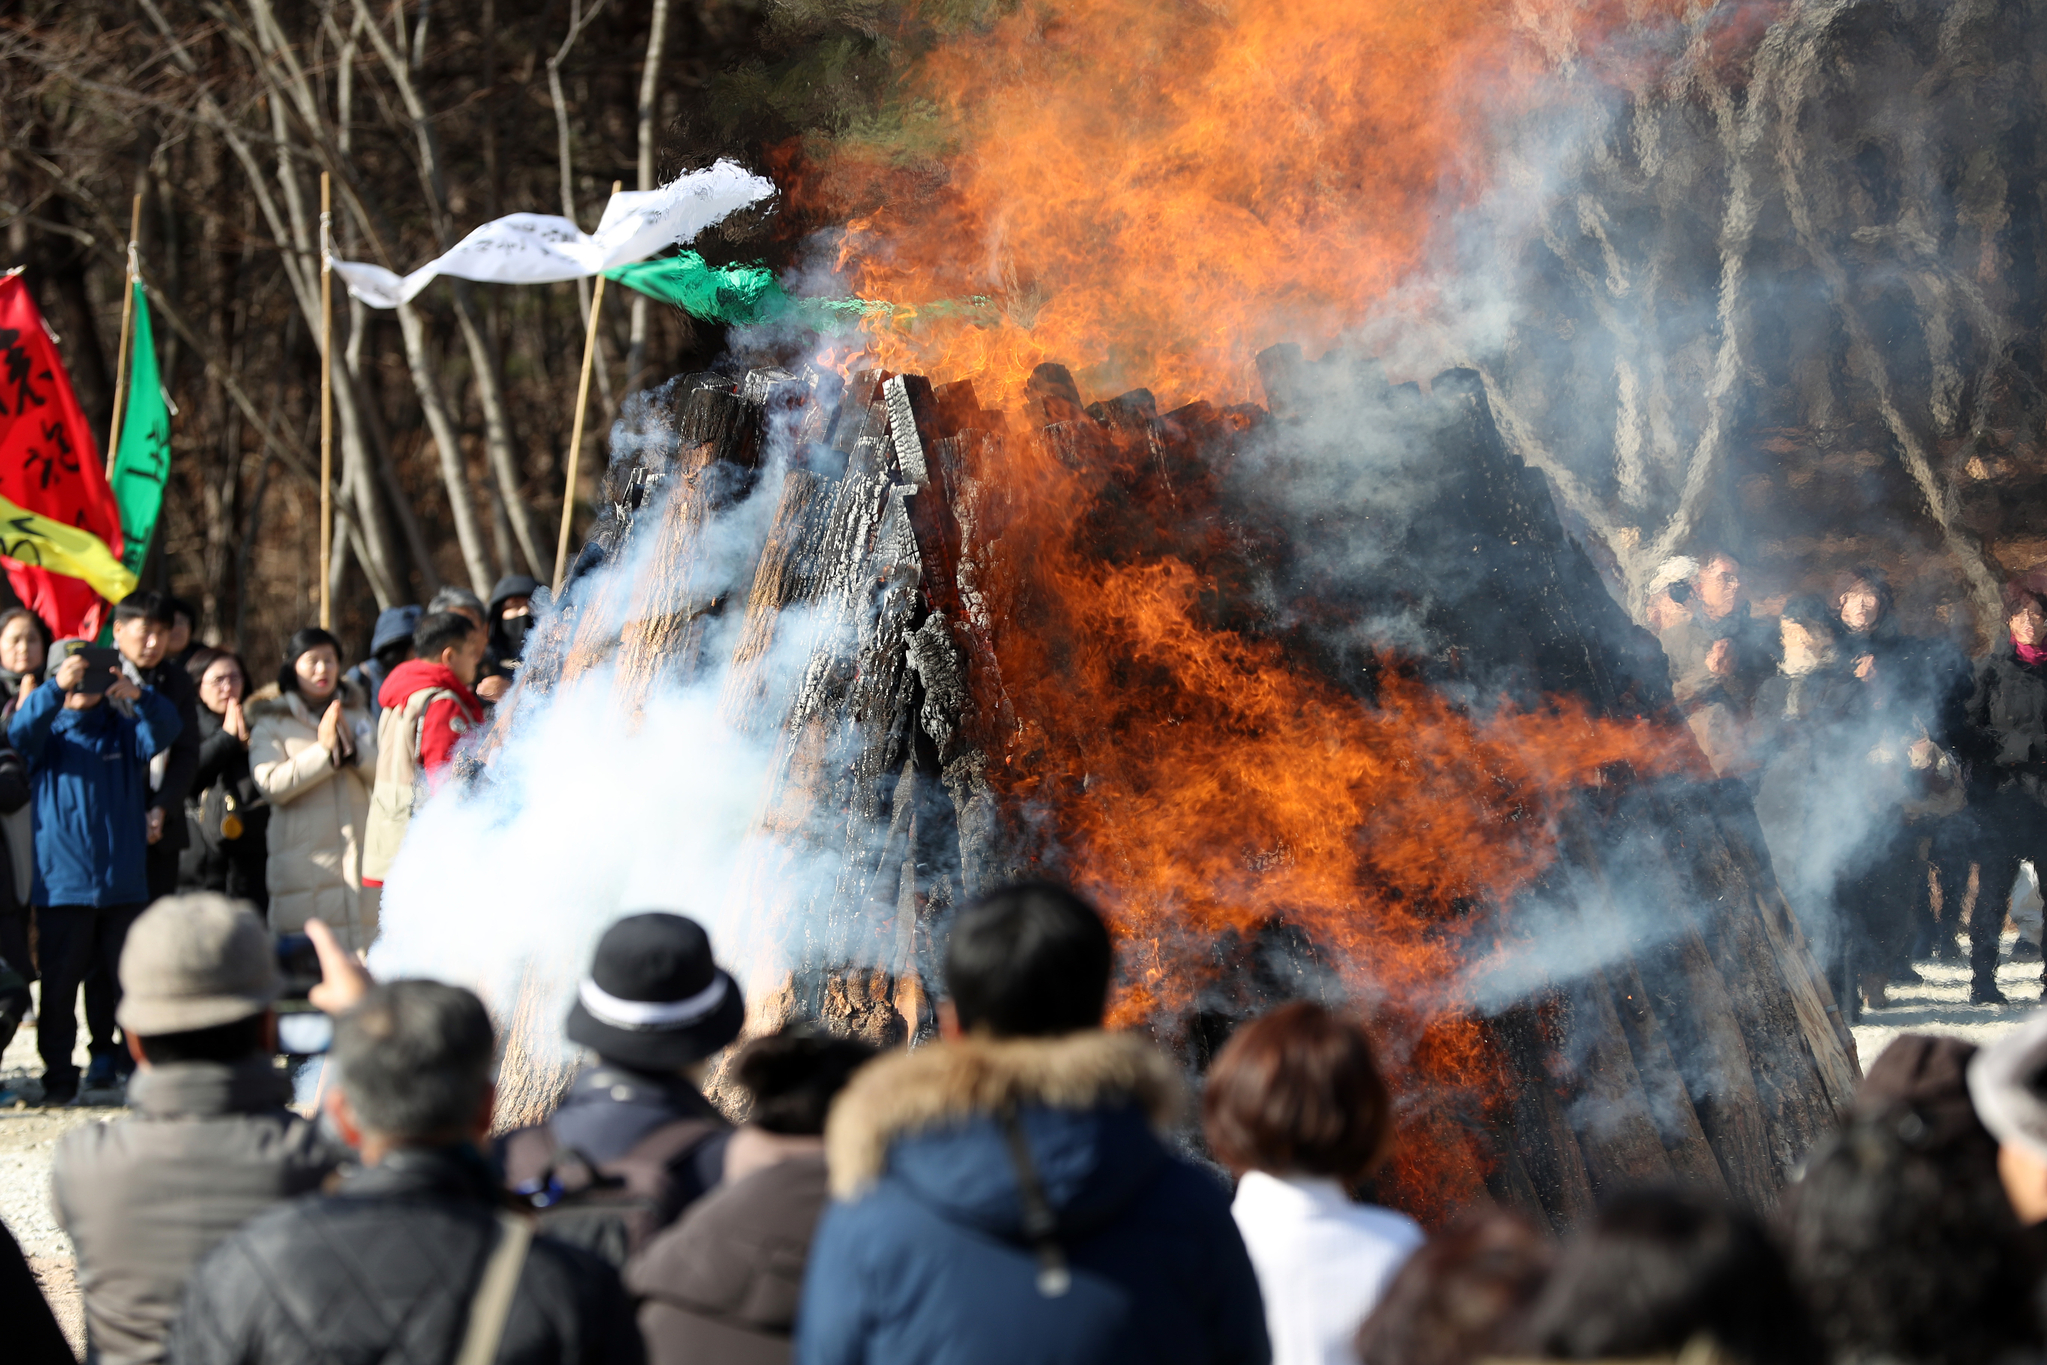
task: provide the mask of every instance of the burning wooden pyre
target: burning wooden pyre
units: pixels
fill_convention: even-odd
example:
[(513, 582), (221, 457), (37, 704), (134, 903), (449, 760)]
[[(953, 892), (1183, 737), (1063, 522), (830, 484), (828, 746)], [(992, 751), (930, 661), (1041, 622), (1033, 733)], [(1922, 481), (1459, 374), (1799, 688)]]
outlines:
[[(1161, 415), (1144, 390), (1089, 405), (1059, 366), (1038, 367), (1024, 418), (982, 410), (971, 387), (891, 374), (690, 376), (669, 389), (673, 444), (613, 461), (588, 557), (633, 558), (637, 573), (585, 576), (528, 652), (522, 693), (541, 693), (606, 662), (629, 708), (668, 684), (721, 677), (727, 721), (773, 740), (777, 756), (756, 824), (764, 851), (731, 895), (782, 936), (799, 970), (749, 982), (757, 1024), (803, 1015), (886, 1044), (928, 1037), (942, 934), (950, 911), (984, 887), (1022, 875), (1071, 879), (1103, 899), (1123, 941), (1117, 1022), (1145, 1027), (1196, 1069), (1235, 1020), (1293, 994), (1354, 997), (1389, 1038), (1405, 1143), (1379, 1194), (1430, 1218), (1487, 1197), (1560, 1228), (1581, 1219), (1604, 1190), (1673, 1178), (1764, 1206), (1847, 1099), (1858, 1075), (1851, 1043), (1777, 887), (1746, 794), (1707, 775), (1673, 721), (1660, 652), (1628, 621), (1559, 524), (1543, 480), (1505, 450), (1475, 377), (1450, 371), (1422, 393), (1341, 352), (1315, 365), (1279, 346), (1259, 357), (1269, 407), (1192, 405)], [(1276, 495), (1300, 462), (1388, 441), (1405, 449), (1384, 501), (1333, 503), (1308, 534)], [(746, 496), (780, 499), (740, 595), (718, 595), (705, 544), (721, 513)], [(1355, 810), (1403, 809), (1353, 825), (1344, 803), (1296, 812), (1262, 787), (1294, 754), (1308, 768), (1342, 761)], [(1235, 799), (1247, 815), (1180, 842), (1150, 833), (1181, 806), (1227, 811)], [(1465, 793), (1453, 817), (1405, 811), (1439, 787)], [(1369, 548), (1369, 566), (1338, 571), (1315, 542)], [(735, 649), (709, 658), (712, 620), (742, 614)], [(1375, 738), (1417, 728), (1434, 738), (1374, 761)], [(1214, 758), (1218, 731), (1257, 766), (1225, 770)], [(1504, 998), (1485, 967), (1533, 963)], [(798, 685), (776, 686), (769, 659), (804, 658)], [(837, 870), (828, 883), (784, 873), (823, 860)], [(542, 1106), (552, 1080), (537, 1066), (523, 1093)], [(1196, 659), (1215, 675), (1194, 686), (1174, 673)], [(1517, 905), (1547, 906), (1540, 929), (1517, 923)]]

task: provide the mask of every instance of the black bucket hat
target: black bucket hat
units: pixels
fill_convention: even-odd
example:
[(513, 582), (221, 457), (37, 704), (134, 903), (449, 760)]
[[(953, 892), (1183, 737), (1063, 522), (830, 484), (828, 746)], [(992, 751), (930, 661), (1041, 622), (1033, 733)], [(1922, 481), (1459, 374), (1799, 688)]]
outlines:
[(653, 1072), (675, 1071), (712, 1055), (739, 1037), (746, 1009), (737, 981), (714, 962), (707, 933), (693, 920), (672, 913), (652, 912), (623, 917), (606, 931), (597, 946), (590, 975), (583, 979), (567, 1020), (566, 1036), (618, 1065)]

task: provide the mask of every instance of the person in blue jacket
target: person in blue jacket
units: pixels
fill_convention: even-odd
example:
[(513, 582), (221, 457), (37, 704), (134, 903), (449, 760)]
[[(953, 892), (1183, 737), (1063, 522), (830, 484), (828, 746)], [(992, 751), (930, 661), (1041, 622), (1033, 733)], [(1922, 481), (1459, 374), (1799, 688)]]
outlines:
[(114, 668), (102, 691), (85, 691), (87, 666), (83, 641), (65, 641), (53, 653), (58, 662), (48, 683), (33, 690), (20, 702), (9, 728), (9, 739), (27, 762), (34, 815), (35, 870), (33, 888), (43, 992), (37, 1032), (46, 1105), (68, 1104), (78, 1096), (79, 1072), (72, 1059), (77, 1027), (75, 1002), (80, 984), (94, 965), (118, 983), (118, 963), (128, 928), (148, 900), (146, 861), (151, 759), (174, 741), (182, 728), (176, 706), (150, 686), (137, 686)]
[(1097, 913), (1069, 892), (1043, 883), (996, 891), (958, 915), (948, 943), (939, 1041), (874, 1062), (858, 1072), (832, 1108), (825, 1143), (834, 1202), (822, 1218), (810, 1252), (795, 1332), (796, 1365), (1089, 1365), (1130, 1362), (1182, 1365), (1263, 1365), (1271, 1359), (1259, 1287), (1221, 1179), (1176, 1156), (1161, 1138), (1181, 1108), (1179, 1070), (1139, 1035), (1101, 1031), (1112, 967), (1111, 939)]

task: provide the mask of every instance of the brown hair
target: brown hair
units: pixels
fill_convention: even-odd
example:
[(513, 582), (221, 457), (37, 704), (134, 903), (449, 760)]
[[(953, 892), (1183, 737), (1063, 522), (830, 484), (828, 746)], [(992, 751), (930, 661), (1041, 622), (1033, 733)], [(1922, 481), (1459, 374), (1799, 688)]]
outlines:
[(1461, 1365), (1488, 1354), (1506, 1354), (1519, 1342), (1528, 1312), (1547, 1280), (1557, 1255), (1551, 1241), (1518, 1215), (1498, 1210), (1473, 1211), (1416, 1251), (1393, 1277), (1376, 1307), (1362, 1324), (1355, 1345), (1362, 1365)]
[(1392, 1134), (1390, 1101), (1365, 1031), (1355, 1023), (1307, 1000), (1284, 1005), (1239, 1027), (1209, 1070), (1203, 1101), (1204, 1132), (1215, 1155), (1232, 1169), (1329, 1176), (1351, 1184), (1363, 1179), (1385, 1158)]

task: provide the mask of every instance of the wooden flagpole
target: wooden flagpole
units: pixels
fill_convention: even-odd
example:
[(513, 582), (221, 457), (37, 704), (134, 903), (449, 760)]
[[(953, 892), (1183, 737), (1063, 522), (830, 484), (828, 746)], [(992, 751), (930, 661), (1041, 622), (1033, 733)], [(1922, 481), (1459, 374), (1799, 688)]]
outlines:
[(138, 274), (138, 245), (143, 196), (139, 192), (133, 196), (131, 212), (131, 232), (128, 244), (126, 278), (117, 359), (116, 389), (105, 457), (105, 473), (108, 480), (112, 480), (126, 403), (127, 377), (133, 313), (134, 283)]
[[(557, 596), (562, 589), (566, 573), (581, 444), (593, 367), (601, 306), (606, 282), (606, 276), (600, 271), (597, 277), (589, 317), (567, 461), (564, 496), (552, 590)], [(612, 190), (614, 196), (620, 192), (622, 181), (615, 181)]]
[(319, 542), (319, 626), (324, 630), (332, 630), (331, 583), (333, 510), (332, 505), (332, 325), (331, 173), (321, 172), (320, 248), (321, 254), (320, 513)]

